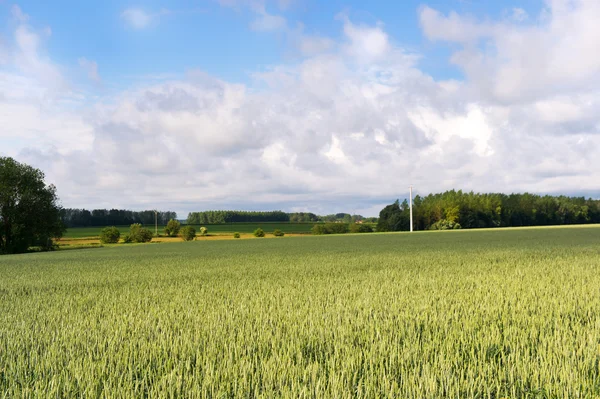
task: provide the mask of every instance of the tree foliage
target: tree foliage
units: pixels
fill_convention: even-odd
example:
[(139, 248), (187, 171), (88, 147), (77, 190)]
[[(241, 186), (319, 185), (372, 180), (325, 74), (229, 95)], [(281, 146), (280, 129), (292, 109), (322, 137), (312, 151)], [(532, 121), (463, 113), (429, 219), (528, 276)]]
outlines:
[(181, 226), (180, 222), (174, 219), (171, 219), (167, 224), (167, 225), (164, 230), (165, 234), (170, 237), (175, 237), (179, 234), (181, 227)]
[(346, 223), (323, 223), (314, 225), (311, 231), (313, 235), (338, 234), (344, 234), (349, 232), (349, 225)]
[(349, 227), (350, 234), (351, 233), (369, 233), (373, 232), (373, 228), (368, 224), (362, 223), (351, 223)]
[(113, 226), (111, 227), (107, 227), (101, 230), (100, 239), (101, 243), (106, 244), (114, 244), (119, 242), (120, 238), (120, 233), (119, 229)]
[(265, 233), (263, 229), (259, 228), (257, 228), (253, 233), (254, 236), (260, 238), (265, 237)]
[(194, 240), (196, 235), (196, 231), (194, 227), (190, 225), (185, 225), (181, 230), (181, 235), (184, 241), (190, 241)]
[(45, 185), (43, 172), (26, 164), (22, 164), (9, 157), (0, 157), (0, 254), (21, 253), (25, 252), (31, 247), (36, 246), (46, 251), (53, 248), (52, 239), (61, 237), (65, 229), (60, 217), (60, 208), (54, 185)]
[[(61, 209), (61, 218), (66, 227), (70, 228), (75, 227), (93, 227), (116, 226), (126, 226), (135, 223), (139, 223), (145, 225), (154, 225), (155, 221), (155, 214), (154, 210), (137, 211), (113, 209), (96, 209), (91, 211), (84, 209), (69, 209)], [(170, 211), (159, 211), (156, 217), (159, 225), (166, 225), (170, 219), (177, 219), (177, 213)]]
[(284, 232), (279, 229), (275, 229), (273, 232), (273, 235), (276, 237), (282, 237), (286, 234)]
[(281, 211), (259, 212), (261, 211), (223, 211), (217, 210), (215, 211), (193, 212), (189, 213), (186, 223), (198, 225), (208, 224), (238, 223), (243, 222), (289, 222), (289, 215)]
[(124, 238), (124, 242), (129, 243), (133, 242), (134, 243), (144, 243), (149, 242), (153, 239), (153, 234), (151, 230), (144, 228), (140, 223), (135, 223), (130, 226), (130, 230), (128, 234)]
[[(483, 194), (451, 190), (438, 194), (431, 194), (425, 197), (415, 196), (413, 210), (414, 228), (417, 230), (457, 228), (456, 225), (467, 229), (472, 228), (555, 225), (600, 223), (600, 200), (587, 199), (583, 197), (551, 196), (526, 193), (522, 194), (508, 194), (495, 193)], [(405, 231), (410, 229), (410, 216), (407, 202), (400, 203), (397, 201), (381, 210), (377, 231)]]

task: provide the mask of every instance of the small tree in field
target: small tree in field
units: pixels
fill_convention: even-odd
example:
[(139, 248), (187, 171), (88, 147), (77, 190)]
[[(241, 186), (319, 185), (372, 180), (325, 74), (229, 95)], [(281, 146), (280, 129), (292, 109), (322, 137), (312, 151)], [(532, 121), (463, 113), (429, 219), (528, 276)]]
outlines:
[(135, 223), (130, 226), (130, 231), (124, 238), (124, 243), (132, 243), (130, 242), (139, 243), (144, 243), (152, 241), (153, 233), (149, 229), (142, 227), (142, 225), (138, 223)]
[(235, 232), (233, 235), (233, 237), (237, 239), (241, 237), (239, 232)]
[(276, 237), (282, 237), (286, 234), (279, 229), (275, 229), (273, 232), (273, 235)]
[(192, 241), (194, 240), (196, 235), (196, 231), (193, 226), (187, 225), (181, 229), (181, 235), (184, 241)]
[(264, 237), (265, 236), (265, 232), (260, 228), (257, 228), (253, 233), (254, 236), (260, 238)]
[(167, 225), (164, 230), (165, 234), (170, 237), (175, 237), (178, 235), (181, 228), (181, 225), (179, 221), (172, 219), (167, 223)]
[(100, 239), (101, 243), (106, 244), (114, 244), (119, 242), (120, 236), (120, 232), (117, 227), (111, 226), (113, 227), (107, 227), (102, 230), (100, 235)]
[(208, 234), (208, 229), (205, 227), (200, 227), (200, 235), (205, 236)]

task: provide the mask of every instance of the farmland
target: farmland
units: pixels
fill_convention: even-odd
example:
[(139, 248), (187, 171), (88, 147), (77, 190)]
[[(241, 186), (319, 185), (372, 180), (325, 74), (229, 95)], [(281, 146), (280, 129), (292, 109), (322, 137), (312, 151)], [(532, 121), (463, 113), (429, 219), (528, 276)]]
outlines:
[(7, 397), (286, 397), (519, 398), (532, 397), (579, 398), (600, 396), (600, 227), (574, 227), (378, 234), (133, 245), (86, 250), (7, 256), (0, 258), (0, 391)]
[[(266, 232), (271, 232), (277, 228), (287, 233), (309, 233), (315, 223), (264, 222), (260, 223), (240, 223), (218, 224), (205, 224), (204, 227), (207, 227), (210, 234), (233, 234), (234, 232), (245, 233), (251, 233), (259, 227), (263, 228)], [(69, 228), (63, 238), (71, 239), (74, 238), (91, 238), (98, 237), (102, 227), (79, 227), (75, 228)], [(129, 230), (129, 226), (117, 226), (123, 235)], [(159, 234), (163, 234), (164, 226), (158, 225)], [(155, 229), (155, 225), (146, 225), (153, 233)], [(194, 226), (198, 232), (200, 226)]]

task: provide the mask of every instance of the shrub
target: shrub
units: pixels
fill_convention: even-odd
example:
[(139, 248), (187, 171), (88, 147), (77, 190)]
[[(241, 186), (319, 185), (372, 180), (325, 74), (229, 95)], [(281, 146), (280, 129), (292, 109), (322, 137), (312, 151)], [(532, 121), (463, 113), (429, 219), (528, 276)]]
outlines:
[(312, 227), (311, 232), (314, 235), (318, 235), (329, 234), (326, 232), (326, 228), (324, 224), (317, 224)]
[(165, 234), (170, 237), (175, 237), (179, 234), (181, 227), (181, 225), (179, 221), (172, 219), (167, 223), (167, 225), (164, 230)]
[(275, 229), (273, 232), (273, 235), (276, 237), (282, 237), (286, 234), (279, 229)]
[(208, 234), (208, 229), (205, 227), (200, 227), (200, 231), (199, 229), (200, 235), (205, 236)]
[(240, 234), (239, 232), (235, 232), (233, 235), (234, 238), (238, 239), (240, 238)]
[(314, 225), (311, 231), (313, 235), (334, 234), (344, 234), (349, 232), (349, 225), (346, 223), (335, 223), (327, 223)]
[(138, 223), (135, 223), (130, 226), (130, 231), (126, 238), (125, 242), (129, 242), (142, 243), (150, 242), (152, 240), (153, 234), (149, 229), (142, 227), (142, 225)]
[(194, 240), (196, 235), (196, 231), (193, 226), (187, 225), (181, 229), (181, 235), (184, 241), (190, 241)]
[(351, 233), (369, 233), (373, 232), (373, 228), (369, 225), (367, 224), (351, 223), (349, 229)]
[(459, 223), (447, 220), (448, 219), (442, 219), (438, 221), (429, 226), (429, 230), (446, 230), (457, 229), (461, 229), (461, 225)]
[(100, 235), (100, 239), (101, 243), (106, 244), (111, 244), (118, 243), (120, 238), (120, 232), (117, 227), (111, 226), (113, 227), (107, 227), (102, 230)]
[(254, 236), (257, 237), (263, 237), (265, 236), (265, 232), (260, 228), (257, 228), (253, 233)]

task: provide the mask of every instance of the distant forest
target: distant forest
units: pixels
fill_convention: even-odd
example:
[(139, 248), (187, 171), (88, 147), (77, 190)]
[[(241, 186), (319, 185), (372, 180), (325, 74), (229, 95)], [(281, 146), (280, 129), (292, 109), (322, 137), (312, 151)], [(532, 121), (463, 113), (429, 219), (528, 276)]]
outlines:
[[(414, 230), (527, 226), (534, 226), (600, 223), (600, 200), (588, 199), (581, 197), (553, 196), (543, 196), (526, 193), (522, 194), (480, 193), (457, 191), (453, 190), (425, 196), (416, 196), (413, 201)], [(194, 225), (236, 223), (289, 222), (296, 223), (341, 222), (345, 223), (366, 222), (377, 222), (377, 231), (406, 231), (410, 229), (409, 203), (405, 200), (401, 203), (397, 201), (385, 207), (380, 213), (379, 218), (366, 218), (360, 215), (341, 213), (321, 216), (308, 212), (287, 213), (282, 211), (230, 211), (218, 210), (189, 213), (185, 223)], [(145, 225), (153, 225), (155, 216), (152, 210), (141, 211), (96, 209), (91, 211), (83, 209), (61, 209), (61, 217), (66, 227), (89, 227), (122, 226), (138, 223)], [(177, 218), (177, 213), (170, 211), (159, 211), (157, 224), (166, 225), (169, 220)]]
[[(98, 209), (90, 211), (85, 209), (61, 209), (61, 217), (64, 224), (67, 228), (78, 227), (92, 227), (123, 226), (130, 225), (134, 223), (140, 223), (146, 225), (153, 225), (155, 222), (155, 212), (152, 210), (138, 211), (111, 209), (112, 210)], [(170, 211), (159, 211), (157, 217), (159, 225), (166, 225), (170, 219), (177, 219), (177, 213)]]
[[(340, 213), (322, 216), (307, 212), (286, 213), (281, 211), (218, 211), (190, 212), (185, 223), (194, 225), (234, 223), (275, 222), (308, 223), (315, 222), (344, 222), (348, 223), (360, 221), (376, 222), (377, 218), (365, 218), (360, 215), (353, 215), (345, 213)], [(155, 215), (153, 210), (139, 211), (112, 209), (98, 209), (92, 210), (67, 208), (61, 210), (61, 218), (67, 228), (80, 227), (126, 226), (136, 222), (145, 225), (155, 225)], [(177, 213), (170, 211), (158, 211), (158, 225), (166, 225), (170, 219), (177, 219)]]
[(286, 222), (299, 223), (322, 222), (333, 222), (337, 221), (349, 223), (360, 221), (370, 221), (375, 222), (377, 218), (365, 218), (360, 215), (353, 215), (345, 213), (340, 213), (322, 216), (307, 212), (286, 213), (281, 211), (228, 211), (217, 210), (213, 211), (191, 212), (188, 216), (186, 223), (195, 225), (204, 224), (238, 223), (243, 222)]
[[(587, 199), (583, 197), (551, 196), (547, 195), (543, 196), (528, 193), (507, 195), (498, 193), (484, 194), (451, 190), (440, 194), (431, 194), (425, 197), (416, 196), (413, 201), (413, 224), (415, 230), (500, 227), (536, 226), (576, 224), (600, 223), (600, 200)], [(401, 202), (397, 201), (381, 210), (377, 228), (378, 231), (406, 231), (410, 229), (410, 216), (408, 201)]]

